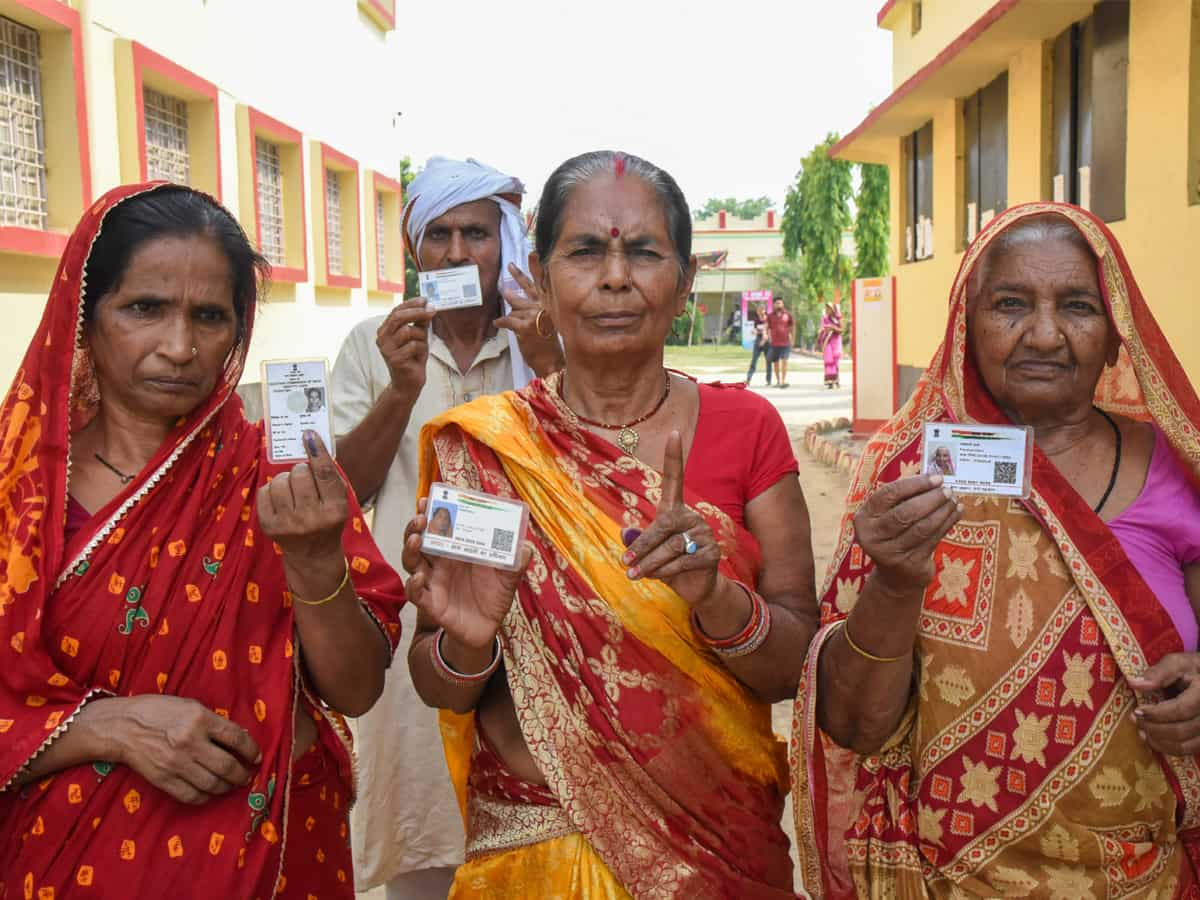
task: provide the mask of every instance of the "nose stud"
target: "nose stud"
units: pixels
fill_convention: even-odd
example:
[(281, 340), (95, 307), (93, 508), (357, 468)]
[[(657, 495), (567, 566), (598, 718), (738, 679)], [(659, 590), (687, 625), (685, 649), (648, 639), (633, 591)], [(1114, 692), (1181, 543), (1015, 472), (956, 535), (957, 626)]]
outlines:
[(192, 356), (194, 357), (198, 356), (198, 347), (194, 346), (190, 349), (192, 349)]

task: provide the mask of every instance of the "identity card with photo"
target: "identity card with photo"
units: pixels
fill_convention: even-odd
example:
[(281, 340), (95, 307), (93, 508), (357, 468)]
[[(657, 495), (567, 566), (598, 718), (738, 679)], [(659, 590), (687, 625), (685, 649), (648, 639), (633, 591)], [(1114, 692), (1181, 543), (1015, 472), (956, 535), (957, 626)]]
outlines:
[(423, 535), (422, 549), (424, 553), (452, 558), (511, 571), (518, 569), (519, 551), (526, 533), (528, 521), (528, 506), (522, 502), (458, 488), (442, 483), (435, 483), (431, 486), (426, 509), (427, 525)]
[(482, 297), (478, 265), (471, 265), (438, 270), (424, 271), (418, 273), (420, 294), (427, 302), (429, 309), (442, 310), (482, 306)]
[(957, 493), (1022, 498), (1027, 498), (1031, 491), (1031, 470), (1033, 447), (1033, 429), (1026, 427), (927, 422), (924, 426), (921, 466), (922, 474), (942, 474), (945, 484)]
[(329, 399), (328, 362), (324, 359), (294, 359), (290, 360), (269, 360), (262, 363), (263, 408), (268, 444), (268, 456), (271, 462), (301, 461), (307, 457), (303, 442), (303, 433), (307, 430), (316, 431), (332, 456), (335, 450)]

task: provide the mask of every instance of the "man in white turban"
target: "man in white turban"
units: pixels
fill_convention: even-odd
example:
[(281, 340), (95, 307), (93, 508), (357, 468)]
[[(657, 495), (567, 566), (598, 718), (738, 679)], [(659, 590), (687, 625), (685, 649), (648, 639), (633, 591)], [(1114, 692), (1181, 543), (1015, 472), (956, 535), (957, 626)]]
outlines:
[[(403, 217), (405, 245), (421, 271), (477, 264), (483, 293), (483, 306), (435, 312), (419, 297), (400, 304), (388, 314), (361, 321), (347, 337), (333, 370), (331, 396), (339, 462), (362, 503), (374, 503), (373, 535), (387, 559), (400, 571), (404, 530), (416, 507), (418, 433), (425, 422), (447, 409), (478, 396), (524, 386), (534, 374), (545, 375), (562, 366), (561, 348), (548, 316), (539, 316), (536, 289), (525, 273), (528, 251), (525, 221), (520, 209), (523, 183), (482, 163), (433, 157), (410, 185)], [(445, 898), (464, 849), (463, 824), (444, 758), (436, 714), (416, 696), (401, 654), (389, 671), (383, 697), (358, 723), (359, 798), (351, 818), (357, 889), (361, 891), (386, 883), (388, 900)], [(404, 650), (415, 629), (415, 609), (407, 606), (403, 614)], [(499, 288), (504, 272), (529, 296)]]

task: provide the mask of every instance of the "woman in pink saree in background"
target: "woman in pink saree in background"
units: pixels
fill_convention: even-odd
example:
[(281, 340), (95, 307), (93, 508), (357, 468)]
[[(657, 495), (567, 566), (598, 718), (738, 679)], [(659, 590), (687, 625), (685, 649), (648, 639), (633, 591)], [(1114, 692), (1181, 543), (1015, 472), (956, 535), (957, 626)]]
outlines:
[(842, 353), (842, 317), (838, 302), (827, 302), (822, 317), (817, 340), (818, 347), (822, 349), (824, 362), (824, 382), (827, 388), (832, 389), (840, 387), (839, 365)]

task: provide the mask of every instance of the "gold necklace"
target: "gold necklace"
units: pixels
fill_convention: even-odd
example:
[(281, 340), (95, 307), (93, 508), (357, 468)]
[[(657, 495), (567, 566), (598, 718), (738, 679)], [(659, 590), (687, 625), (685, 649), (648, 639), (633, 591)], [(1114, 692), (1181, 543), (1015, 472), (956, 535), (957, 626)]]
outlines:
[(559, 381), (559, 396), (563, 403), (574, 416), (582, 422), (593, 427), (618, 432), (614, 443), (626, 454), (632, 455), (640, 440), (640, 436), (634, 427), (652, 417), (662, 408), (669, 396), (671, 387), (670, 373), (664, 369), (665, 382), (664, 390), (658, 401), (649, 412), (625, 424), (608, 424), (587, 418), (573, 410), (565, 400), (565, 377)]

